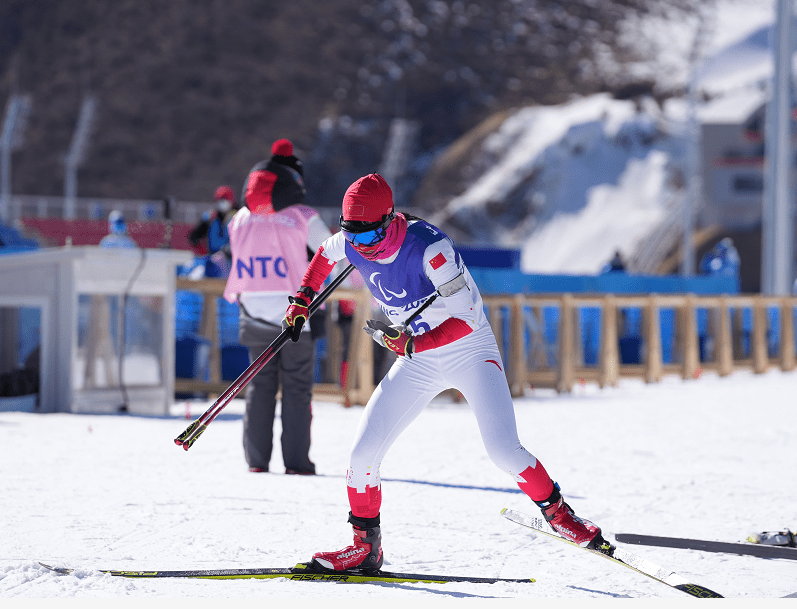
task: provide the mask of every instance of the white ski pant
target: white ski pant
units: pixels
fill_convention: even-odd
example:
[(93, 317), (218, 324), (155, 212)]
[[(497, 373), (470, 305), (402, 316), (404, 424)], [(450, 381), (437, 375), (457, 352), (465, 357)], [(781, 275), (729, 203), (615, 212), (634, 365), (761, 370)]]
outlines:
[[(519, 474), (537, 465), (537, 459), (525, 449), (519, 441), (513, 404), (499, 351), (491, 328), (486, 324), (469, 335), (447, 345), (408, 357), (399, 357), (374, 392), (366, 406), (357, 431), (351, 453), (347, 483), (350, 495), (379, 487), (379, 468), (384, 455), (402, 432), (440, 391), (452, 388), (461, 391), (475, 416), (486, 452), (496, 466), (510, 474), (516, 482), (525, 482)], [(549, 479), (540, 466), (540, 473)]]

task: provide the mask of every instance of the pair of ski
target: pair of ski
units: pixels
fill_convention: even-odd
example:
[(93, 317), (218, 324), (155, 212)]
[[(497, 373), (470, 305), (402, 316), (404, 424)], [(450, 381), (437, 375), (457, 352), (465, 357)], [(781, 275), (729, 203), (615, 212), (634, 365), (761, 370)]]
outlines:
[[(116, 576), (130, 578), (181, 578), (204, 579), (270, 579), (283, 578), (295, 581), (314, 581), (356, 583), (433, 583), (440, 584), (456, 582), (493, 584), (499, 582), (522, 583), (533, 583), (535, 579), (509, 579), (440, 575), (395, 573), (381, 570), (373, 574), (357, 571), (336, 572), (314, 568), (310, 563), (299, 563), (293, 567), (283, 568), (268, 568), (170, 571), (137, 571), (101, 570), (101, 572)], [(69, 574), (75, 570), (55, 567), (42, 563), (38, 564), (60, 574)]]
[[(128, 571), (106, 570), (100, 571), (115, 576), (131, 578), (184, 578), (207, 579), (261, 579), (284, 578), (296, 581), (318, 581), (356, 583), (436, 583), (440, 584), (453, 582), (468, 583), (533, 583), (534, 579), (510, 579), (439, 575), (395, 573), (383, 571), (372, 574), (361, 572), (334, 572), (317, 570), (307, 563), (299, 563), (293, 567), (283, 568), (204, 570), (166, 571)], [(699, 598), (723, 598), (719, 594), (702, 586), (690, 582), (685, 578), (626, 551), (613, 546), (606, 552), (582, 548), (559, 535), (542, 519), (504, 508), (502, 515), (511, 521), (578, 548), (594, 553), (631, 569), (678, 590)], [(73, 570), (39, 563), (44, 567), (61, 574), (70, 574)]]

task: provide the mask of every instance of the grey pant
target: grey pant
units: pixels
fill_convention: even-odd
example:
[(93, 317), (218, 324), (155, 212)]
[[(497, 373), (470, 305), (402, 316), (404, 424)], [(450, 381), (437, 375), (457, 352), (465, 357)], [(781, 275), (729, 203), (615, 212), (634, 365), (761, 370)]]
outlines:
[[(299, 341), (295, 343), (289, 340), (258, 373), (247, 386), (243, 441), (245, 457), (249, 467), (256, 467), (268, 471), (273, 445), (273, 431), (278, 389), (282, 387), (281, 412), (282, 431), (281, 444), (285, 468), (303, 472), (314, 472), (314, 466), (309, 458), (311, 435), (310, 431), (312, 418), (311, 403), (313, 379), (314, 343), (309, 332), (302, 332)], [(250, 361), (256, 360), (281, 332), (280, 328), (265, 325), (242, 314), (240, 318), (239, 342), (249, 348)]]

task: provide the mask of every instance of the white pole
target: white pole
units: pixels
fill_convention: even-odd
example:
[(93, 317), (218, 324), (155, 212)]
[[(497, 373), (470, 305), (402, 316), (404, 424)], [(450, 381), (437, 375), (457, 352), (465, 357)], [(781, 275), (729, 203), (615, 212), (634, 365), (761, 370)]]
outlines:
[(0, 222), (8, 222), (11, 216), (10, 209), (11, 179), (11, 152), (10, 147), (2, 146), (0, 150)]
[(700, 177), (697, 168), (700, 159), (699, 148), (699, 138), (700, 128), (696, 115), (696, 89), (693, 74), (689, 95), (687, 126), (687, 146), (686, 163), (687, 167), (686, 192), (683, 209), (682, 246), (683, 255), (681, 261), (680, 271), (682, 276), (690, 276), (695, 274), (695, 255), (693, 235), (695, 220), (695, 209), (698, 205), (700, 193)]
[(63, 218), (68, 219), (74, 219), (76, 215), (77, 181), (77, 170), (84, 160), (95, 118), (97, 102), (94, 97), (89, 96), (84, 99), (75, 129), (70, 147), (65, 158), (64, 205)]
[(7, 105), (2, 130), (0, 134), (0, 221), (6, 222), (11, 218), (10, 207), (11, 183), (11, 154), (15, 144), (15, 135), (21, 104), (19, 96), (15, 94), (10, 97)]
[(786, 295), (790, 294), (793, 278), (793, 233), (794, 229), (790, 182), (791, 178), (791, 57), (792, 53), (791, 32), (793, 13), (792, 0), (778, 0), (774, 34), (774, 72), (770, 99), (767, 106), (765, 139), (766, 161), (765, 188), (762, 213), (762, 255), (761, 288), (762, 293), (773, 295)]
[(690, 276), (695, 274), (695, 254), (693, 234), (694, 233), (696, 213), (702, 207), (702, 174), (700, 170), (701, 157), (700, 148), (701, 126), (697, 116), (699, 91), (697, 79), (704, 43), (710, 34), (709, 29), (712, 24), (708, 13), (709, 9), (699, 5), (699, 22), (690, 57), (690, 77), (688, 87), (688, 110), (686, 128), (686, 158), (685, 195), (682, 219), (682, 255), (680, 267), (681, 276)]

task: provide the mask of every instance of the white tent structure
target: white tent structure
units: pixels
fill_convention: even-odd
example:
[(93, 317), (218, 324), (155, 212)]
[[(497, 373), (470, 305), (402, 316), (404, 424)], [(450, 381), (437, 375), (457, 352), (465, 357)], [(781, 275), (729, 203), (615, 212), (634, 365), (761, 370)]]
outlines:
[[(94, 247), (63, 247), (0, 256), (0, 308), (13, 311), (22, 308), (39, 310), (39, 412), (117, 412), (122, 405), (129, 412), (148, 414), (166, 414), (174, 396), (175, 347), (174, 342), (176, 266), (190, 261), (193, 255), (186, 251), (147, 249), (114, 249)], [(3, 344), (16, 344), (13, 322), (0, 325)]]

